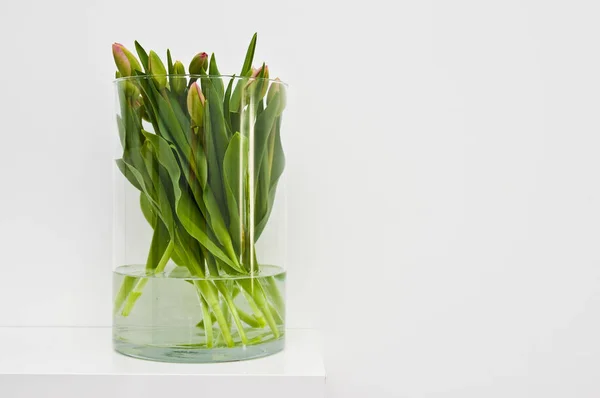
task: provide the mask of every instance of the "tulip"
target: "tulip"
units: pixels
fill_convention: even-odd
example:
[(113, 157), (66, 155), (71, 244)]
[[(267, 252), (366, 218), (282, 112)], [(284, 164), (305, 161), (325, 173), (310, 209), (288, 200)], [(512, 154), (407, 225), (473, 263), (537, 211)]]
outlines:
[(120, 43), (114, 43), (112, 46), (112, 50), (115, 63), (120, 74), (123, 77), (131, 76), (135, 70), (142, 71), (142, 69), (136, 57)]
[(143, 102), (142, 97), (137, 97), (133, 102), (133, 107), (135, 112), (143, 119), (149, 122), (151, 122), (151, 121), (147, 113)]
[(193, 122), (193, 125), (198, 126), (202, 126), (204, 109), (205, 98), (198, 83), (194, 82), (190, 87), (188, 92), (187, 101), (187, 105), (188, 111)]
[[(259, 68), (252, 68), (252, 73), (249, 81), (245, 87), (252, 92), (258, 88), (257, 98), (258, 100), (263, 98), (267, 92), (268, 86), (269, 71), (268, 66), (264, 65)], [(263, 66), (264, 68), (264, 74), (263, 71)]]
[(165, 67), (159, 56), (153, 51), (150, 51), (149, 55), (148, 60), (149, 71), (152, 76), (152, 79), (156, 85), (158, 89), (162, 89), (166, 87), (167, 81), (167, 72)]
[[(186, 81), (185, 77), (173, 77), (173, 75), (170, 79), (171, 90), (176, 94), (181, 95), (185, 90), (186, 85)], [(185, 75), (185, 70), (184, 65), (180, 61), (176, 61), (173, 68), (174, 75)]]
[(138, 87), (132, 81), (126, 80), (124, 83), (124, 89), (126, 97), (131, 98), (138, 98), (140, 94), (140, 91)]
[(252, 73), (251, 78), (256, 78), (261, 74), (263, 67), (264, 66), (265, 71), (263, 76), (262, 77), (266, 79), (270, 78), (269, 77), (269, 70), (267, 65), (263, 65), (259, 68), (252, 68)]
[(278, 116), (282, 112), (286, 105), (286, 93), (284, 85), (279, 78), (276, 78), (271, 85), (268, 91), (266, 101), (268, 106), (273, 99), (276, 94), (279, 93), (279, 107)]
[(189, 66), (189, 74), (200, 75), (207, 71), (208, 63), (208, 55), (206, 52), (202, 52), (194, 56)]

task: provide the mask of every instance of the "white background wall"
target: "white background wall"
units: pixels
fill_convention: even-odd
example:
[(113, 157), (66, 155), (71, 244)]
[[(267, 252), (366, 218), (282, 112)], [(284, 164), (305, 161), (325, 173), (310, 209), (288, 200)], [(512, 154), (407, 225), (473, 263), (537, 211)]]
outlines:
[(217, 51), (222, 72), (238, 73), (248, 39), (256, 29), (260, 33), (256, 59), (268, 61), (272, 72), (291, 84), (285, 134), (290, 211), (289, 262), (289, 326), (323, 328), (329, 396), (336, 398), (375, 397), (447, 398), (492, 397), (600, 397), (600, 239), (599, 119), (600, 98), (599, 5), (594, 1), (312, 1), (247, 1), (201, 2), (32, 0), (0, 3), (0, 183), (0, 239), (2, 271), (0, 278), (0, 325), (105, 325), (110, 324), (111, 142), (114, 133), (111, 43), (117, 40), (131, 47), (134, 39), (161, 52), (168, 47), (186, 62), (197, 51)]

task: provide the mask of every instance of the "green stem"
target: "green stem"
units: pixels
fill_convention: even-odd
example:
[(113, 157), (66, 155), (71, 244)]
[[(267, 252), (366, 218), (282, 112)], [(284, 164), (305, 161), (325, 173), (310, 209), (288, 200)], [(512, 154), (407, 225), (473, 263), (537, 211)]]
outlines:
[(229, 290), (223, 281), (218, 280), (214, 282), (221, 293), (225, 301), (226, 305), (224, 309), (229, 309), (229, 313), (232, 316), (238, 330), (239, 335), (242, 342), (245, 346), (247, 343), (247, 338), (239, 315), (236, 307), (233, 301), (231, 294)]
[(213, 333), (212, 320), (212, 316), (209, 311), (208, 305), (203, 297), (199, 288), (197, 287), (198, 296), (200, 301), (203, 315), (204, 329), (205, 330), (206, 342), (208, 348), (212, 348), (213, 344)]
[[(138, 281), (132, 291), (130, 291), (126, 298), (124, 307), (121, 315), (125, 317), (129, 316), (132, 310), (134, 305), (141, 295), (144, 287), (148, 281), (148, 277), (142, 277), (136, 280)], [(158, 274), (164, 270), (174, 248), (174, 243), (172, 239), (169, 243), (158, 264), (154, 271), (154, 274)]]
[[(231, 315), (228, 309), (226, 301), (222, 297), (220, 308), (224, 315), (228, 326), (230, 325), (231, 317)], [(217, 346), (218, 346), (223, 343), (222, 342), (224, 337), (224, 333), (220, 333), (217, 339)], [(215, 285), (216, 283), (220, 281), (215, 281)], [(221, 289), (218, 290), (221, 291)], [(227, 330), (230, 331), (230, 329)]]
[[(227, 313), (226, 309), (228, 308), (230, 314), (233, 318), (239, 333), (241, 341), (245, 346), (247, 342), (247, 338), (240, 318), (235, 307), (230, 290), (224, 281), (220, 280), (215, 281), (215, 285), (224, 298), (226, 306), (221, 307), (223, 312)], [(219, 276), (216, 261), (204, 248), (203, 250), (206, 260), (207, 266), (211, 275), (214, 276)], [(229, 324), (229, 319), (227, 319), (227, 323)]]
[(280, 336), (280, 333), (274, 318), (272, 314), (262, 288), (259, 283), (253, 283), (253, 280), (244, 280), (240, 282), (242, 287), (253, 297), (256, 304), (262, 313), (263, 313), (266, 320), (276, 339)]
[[(259, 324), (261, 328), (266, 326), (266, 322), (264, 317), (262, 313), (256, 304), (254, 299), (250, 293), (248, 293), (243, 287), (239, 289), (241, 291), (254, 314), (254, 316), (256, 320)], [(238, 281), (238, 283), (241, 287), (241, 281)]]
[(266, 325), (258, 322), (254, 316), (247, 313), (240, 309), (236, 307), (236, 310), (240, 319), (249, 326), (253, 328), (262, 328)]
[(118, 313), (126, 299), (129, 294), (133, 289), (137, 280), (138, 279), (132, 276), (126, 275), (123, 280), (120, 287), (119, 291), (116, 296), (114, 302), (113, 312), (114, 314)]
[(265, 291), (269, 299), (270, 299), (278, 313), (283, 316), (285, 312), (285, 303), (280, 291), (273, 276), (268, 276), (270, 277), (265, 278), (262, 284)]
[(194, 282), (200, 291), (202, 295), (214, 313), (226, 343), (228, 347), (233, 347), (234, 343), (230, 333), (229, 326), (219, 305), (218, 292), (213, 284), (206, 280), (198, 280)]
[(148, 280), (147, 278), (139, 278), (133, 290), (129, 293), (125, 302), (124, 307), (121, 313), (121, 315), (125, 317), (129, 316), (134, 305), (141, 295), (142, 291)]
[[(229, 324), (226, 319), (219, 305), (219, 292), (213, 283), (205, 279), (195, 280), (193, 282), (205, 301), (212, 311), (221, 330), (227, 346), (232, 347), (234, 344), (233, 340), (231, 336)], [(182, 252), (188, 260), (188, 267), (193, 275), (204, 278), (205, 275), (199, 260), (194, 253), (189, 253), (186, 249), (181, 248)]]
[(283, 318), (275, 308), (269, 303), (268, 304), (269, 308), (272, 314), (277, 325), (283, 325)]

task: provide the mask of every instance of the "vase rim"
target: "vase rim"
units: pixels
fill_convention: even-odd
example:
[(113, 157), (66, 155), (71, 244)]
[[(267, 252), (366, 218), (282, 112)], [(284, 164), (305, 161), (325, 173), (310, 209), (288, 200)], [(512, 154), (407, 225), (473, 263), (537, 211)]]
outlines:
[(235, 75), (210, 75), (188, 74), (173, 74), (159, 75), (145, 74), (134, 76), (120, 77), (113, 80), (115, 84), (120, 82), (134, 80), (147, 79), (159, 76), (171, 78), (176, 77), (192, 78), (199, 79), (226, 78), (238, 80), (257, 80), (266, 81), (277, 84), (281, 84), (288, 88), (287, 83), (278, 79), (265, 78), (253, 77), (243, 77)]

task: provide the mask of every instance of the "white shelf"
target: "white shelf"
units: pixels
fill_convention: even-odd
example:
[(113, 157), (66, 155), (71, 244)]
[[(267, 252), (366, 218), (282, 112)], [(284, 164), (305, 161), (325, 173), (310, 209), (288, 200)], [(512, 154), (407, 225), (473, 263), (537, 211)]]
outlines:
[(0, 397), (15, 398), (45, 397), (128, 398), (164, 398), (179, 395), (189, 397), (218, 397), (303, 398), (324, 397), (325, 371), (320, 350), (318, 335), (314, 330), (286, 330), (286, 347), (284, 351), (269, 357), (247, 361), (213, 364), (178, 364), (144, 361), (123, 356), (112, 351), (111, 328), (65, 327), (0, 327)]

